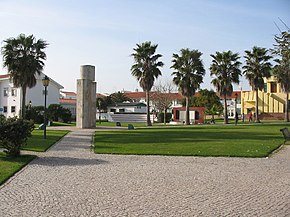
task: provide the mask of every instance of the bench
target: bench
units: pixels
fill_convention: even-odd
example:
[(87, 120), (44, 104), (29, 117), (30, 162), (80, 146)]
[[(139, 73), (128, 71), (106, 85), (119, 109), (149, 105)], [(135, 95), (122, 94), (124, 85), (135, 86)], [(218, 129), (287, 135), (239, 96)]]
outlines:
[(290, 133), (288, 129), (289, 128), (283, 128), (279, 130), (281, 131), (283, 135), (285, 140), (284, 143), (285, 143), (290, 140)]
[(134, 126), (132, 124), (128, 124), (128, 130), (134, 130)]

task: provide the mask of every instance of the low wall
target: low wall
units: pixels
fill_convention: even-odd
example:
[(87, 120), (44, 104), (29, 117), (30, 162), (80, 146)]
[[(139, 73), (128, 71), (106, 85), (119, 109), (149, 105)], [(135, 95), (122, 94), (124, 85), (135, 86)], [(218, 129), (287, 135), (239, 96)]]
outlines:
[(284, 113), (261, 113), (259, 116), (260, 120), (284, 120)]

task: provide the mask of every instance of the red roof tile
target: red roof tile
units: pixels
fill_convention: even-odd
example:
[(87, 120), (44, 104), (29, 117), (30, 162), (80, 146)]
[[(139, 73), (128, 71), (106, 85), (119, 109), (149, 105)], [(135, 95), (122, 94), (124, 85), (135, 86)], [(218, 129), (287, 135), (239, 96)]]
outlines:
[(102, 98), (106, 97), (106, 95), (98, 93), (96, 93), (96, 97), (98, 98)]
[(76, 104), (76, 99), (59, 99), (59, 102), (62, 103), (72, 104)]
[[(173, 100), (185, 98), (179, 93), (162, 93), (162, 95), (164, 95), (170, 99)], [(158, 96), (162, 96), (160, 95), (155, 92), (151, 92), (150, 94), (153, 99), (155, 98), (155, 95), (158, 99)]]
[[(78, 95), (74, 92), (70, 91), (61, 91), (61, 93), (68, 95), (74, 96)], [(101, 97), (105, 97), (105, 95), (100, 93), (96, 93), (96, 97), (103, 98)]]
[[(146, 96), (145, 92), (126, 92), (124, 93), (128, 98), (135, 99), (145, 98)], [(179, 93), (164, 93), (170, 95), (171, 98), (174, 99), (181, 99), (184, 97)], [(153, 98), (154, 97), (154, 93), (156, 92), (150, 92), (150, 94)]]
[(63, 93), (67, 95), (76, 95), (76, 93), (75, 92), (67, 91), (61, 91), (61, 93)]
[[(236, 97), (236, 93), (237, 94), (237, 98), (241, 98), (241, 91), (233, 91), (232, 94), (227, 96), (228, 99), (232, 99)], [(219, 96), (219, 95), (217, 92), (217, 96), (221, 97), (220, 98), (220, 99), (224, 99), (224, 97), (222, 96)]]
[(146, 97), (145, 92), (125, 92), (124, 94), (129, 98), (133, 99), (137, 99), (144, 98)]
[[(128, 92), (124, 93), (126, 96), (132, 99), (137, 99), (144, 98), (146, 97), (145, 92)], [(172, 99), (180, 99), (185, 98), (179, 93), (167, 93), (165, 94), (169, 94)], [(229, 98), (233, 98), (237, 97), (235, 95), (236, 93), (238, 98), (241, 98), (241, 92), (239, 91), (233, 91), (232, 95), (226, 97), (228, 98), (231, 99)], [(154, 96), (154, 92), (150, 92), (150, 94), (153, 98)], [(198, 92), (193, 96), (199, 96), (199, 92)], [(222, 97), (220, 97), (218, 93), (217, 95), (222, 99), (224, 98)]]
[(3, 75), (0, 75), (0, 79), (3, 78), (9, 78), (9, 75), (7, 74)]

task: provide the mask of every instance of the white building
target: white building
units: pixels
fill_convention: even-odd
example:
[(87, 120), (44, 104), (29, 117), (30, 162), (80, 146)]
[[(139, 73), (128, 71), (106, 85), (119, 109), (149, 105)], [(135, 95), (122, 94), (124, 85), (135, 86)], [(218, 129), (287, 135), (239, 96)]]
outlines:
[(116, 105), (112, 106), (108, 106), (108, 110), (109, 112), (120, 113), (146, 113), (147, 109), (146, 110), (147, 106), (145, 103), (141, 103), (142, 102), (138, 103), (117, 103)]
[[(59, 102), (61, 106), (70, 110), (72, 115), (72, 118), (75, 119), (76, 117), (76, 110), (77, 94), (75, 92), (69, 91), (61, 91), (60, 93), (60, 97)], [(96, 98), (102, 98), (106, 96), (106, 95), (101, 94), (97, 93), (96, 96)]]
[[(241, 113), (241, 92), (239, 91), (233, 91), (231, 95), (229, 96), (227, 96), (227, 105), (228, 118), (233, 119), (235, 118), (235, 113), (237, 112), (240, 117)], [(221, 104), (222, 102), (223, 107), (225, 107), (224, 102), (224, 97), (222, 96), (220, 96)]]
[[(9, 75), (0, 75), (0, 113), (7, 117), (19, 116), (21, 108), (22, 93), (21, 88), (17, 88), (13, 86), (13, 83), (9, 80)], [(27, 88), (26, 99), (26, 105), (30, 104), (34, 106), (44, 105), (44, 88), (42, 82), (43, 77), (44, 78), (45, 74), (41, 73), (40, 75), (36, 75), (37, 80), (36, 85), (32, 88)], [(47, 106), (51, 104), (59, 104), (60, 89), (64, 87), (49, 77), (50, 81), (49, 85), (47, 88)]]
[[(184, 97), (179, 93), (162, 93), (167, 96), (166, 97), (166, 98), (171, 100), (171, 108), (182, 107), (182, 106), (181, 102)], [(145, 103), (147, 106), (146, 99), (146, 93), (144, 92), (125, 92), (124, 94), (134, 102), (138, 102)], [(150, 108), (151, 112), (154, 110), (156, 110), (156, 106), (154, 104), (154, 100), (156, 97), (156, 95), (154, 91), (152, 92), (150, 92)]]
[(76, 100), (77, 96), (76, 93), (69, 91), (61, 91), (60, 94), (60, 105), (65, 108), (70, 110), (72, 115), (72, 116), (73, 121), (76, 117)]

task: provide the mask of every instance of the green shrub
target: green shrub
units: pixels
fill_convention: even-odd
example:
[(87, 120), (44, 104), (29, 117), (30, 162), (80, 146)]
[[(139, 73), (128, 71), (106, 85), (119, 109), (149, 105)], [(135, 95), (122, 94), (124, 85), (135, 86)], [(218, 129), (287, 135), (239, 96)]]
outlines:
[(34, 125), (32, 121), (30, 121), (23, 119), (15, 117), (11, 118), (3, 119), (1, 117), (0, 122), (0, 143), (3, 148), (4, 148), (6, 153), (11, 156), (16, 156), (20, 155), (20, 151), (21, 147), (25, 145), (28, 137), (30, 137), (32, 132), (34, 128)]
[[(165, 113), (162, 112), (158, 113), (158, 114), (157, 118), (159, 123), (163, 123), (164, 121), (164, 114)], [(169, 123), (170, 122), (172, 118), (172, 114), (170, 113), (166, 113), (166, 123)]]
[[(66, 123), (71, 122), (71, 117), (72, 115), (70, 110), (61, 106), (62, 105), (56, 104), (50, 104), (47, 109), (47, 120), (54, 121), (62, 121)], [(25, 119), (29, 120), (33, 120), (35, 124), (36, 123), (39, 124), (44, 123), (44, 106), (27, 106), (26, 109), (25, 115)]]
[(51, 104), (48, 106), (47, 113), (48, 119), (54, 121), (59, 121), (61, 120), (66, 123), (71, 121), (71, 117), (72, 115), (70, 110), (61, 106), (62, 105), (56, 104)]
[(5, 121), (5, 116), (1, 114), (0, 115), (0, 124)]
[(60, 119), (65, 123), (71, 122), (72, 116), (71, 111), (69, 109), (65, 108), (63, 108), (61, 113), (60, 115)]
[(33, 120), (35, 124), (40, 124), (44, 122), (44, 115), (43, 117), (44, 111), (44, 106), (27, 106), (26, 109), (25, 115), (25, 119), (29, 120)]

